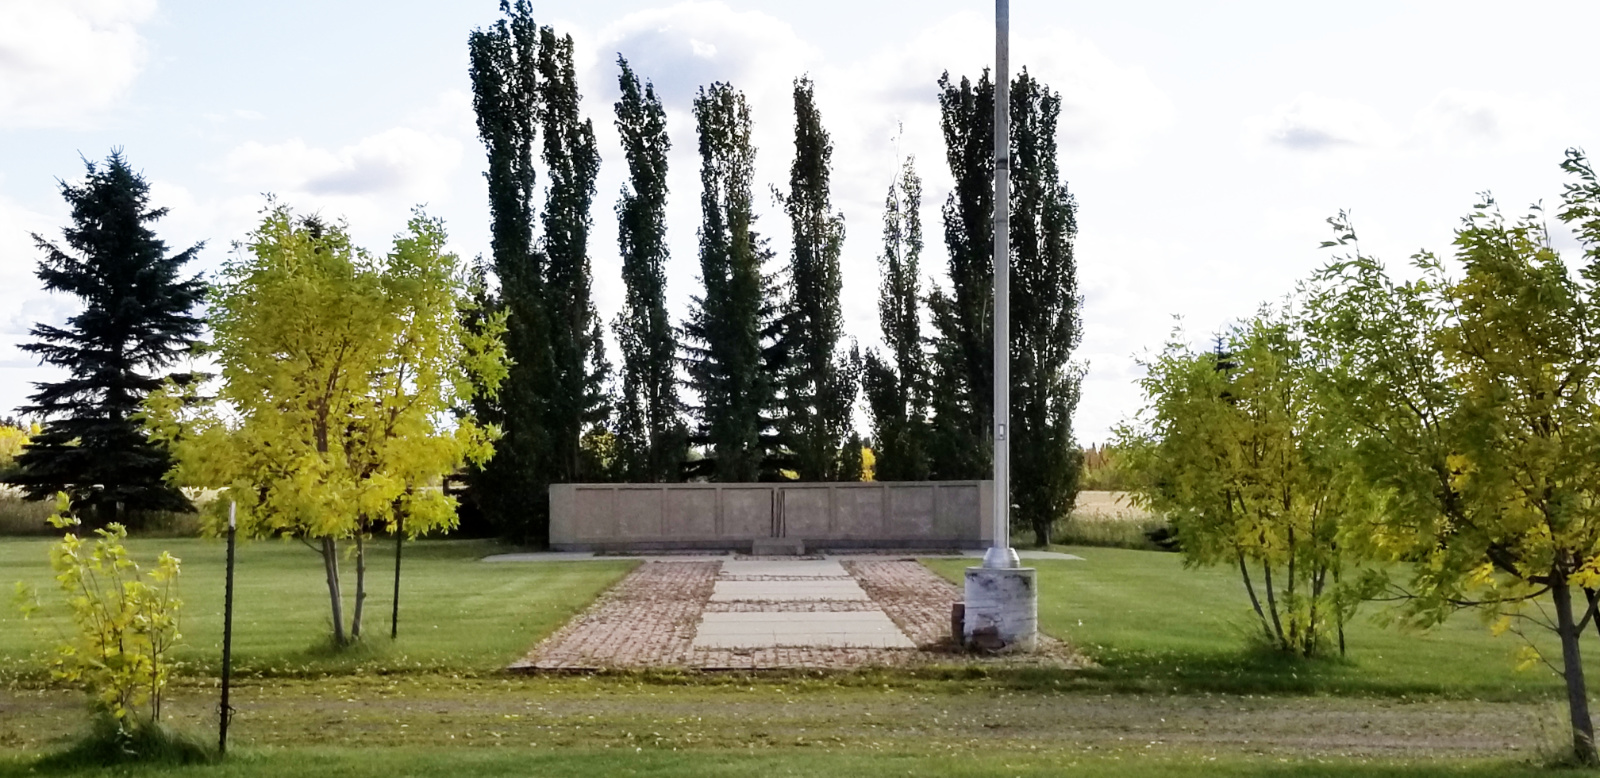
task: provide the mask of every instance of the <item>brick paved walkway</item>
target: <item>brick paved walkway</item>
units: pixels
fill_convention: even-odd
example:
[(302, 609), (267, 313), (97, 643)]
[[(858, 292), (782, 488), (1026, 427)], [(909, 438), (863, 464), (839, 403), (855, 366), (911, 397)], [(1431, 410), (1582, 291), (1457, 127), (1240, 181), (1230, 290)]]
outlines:
[[(723, 561), (653, 561), (644, 563), (510, 668), (519, 671), (575, 671), (629, 668), (672, 667), (714, 670), (821, 669), (942, 664), (1016, 665), (1073, 667), (1081, 663), (1067, 645), (1041, 635), (1039, 652), (1026, 656), (984, 657), (958, 651), (950, 637), (950, 606), (961, 598), (960, 590), (915, 561), (900, 559), (845, 559), (843, 566), (871, 601), (825, 600), (711, 602), (711, 598)], [(698, 648), (693, 646), (702, 612), (792, 612), (801, 613), (875, 611), (881, 609), (917, 648), (785, 647), (740, 649)], [(720, 580), (817, 580), (791, 576), (723, 575)]]

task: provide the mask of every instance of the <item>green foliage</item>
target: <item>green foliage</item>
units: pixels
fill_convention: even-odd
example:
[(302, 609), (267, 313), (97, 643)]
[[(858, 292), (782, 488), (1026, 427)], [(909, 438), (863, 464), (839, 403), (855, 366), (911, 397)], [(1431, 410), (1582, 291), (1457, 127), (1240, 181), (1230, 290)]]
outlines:
[(854, 348), (847, 352), (841, 347), (842, 325), (839, 299), (841, 280), (839, 261), (845, 234), (844, 217), (832, 210), (830, 190), (832, 144), (815, 103), (813, 83), (805, 77), (794, 81), (795, 149), (788, 195), (777, 197), (791, 223), (793, 238), (783, 325), (786, 358), (782, 379), (784, 412), (779, 426), (782, 438), (792, 454), (792, 467), (801, 481), (859, 480), (859, 440), (854, 438), (853, 416), (861, 360)]
[(1123, 468), (1123, 457), (1114, 445), (1092, 446), (1082, 451), (1083, 463), (1080, 479), (1080, 488), (1084, 490), (1097, 491), (1127, 491), (1131, 485)]
[(955, 184), (943, 208), (944, 238), (947, 250), (949, 290), (931, 289), (927, 300), (935, 332), (929, 400), (934, 424), (929, 454), (931, 478), (953, 480), (988, 478), (990, 474), (992, 450), (993, 366), (993, 211), (994, 88), (986, 68), (975, 86), (964, 76), (956, 84), (946, 72), (939, 80), (941, 120), (949, 168)]
[(922, 182), (915, 169), (915, 158), (907, 158), (886, 196), (883, 233), (884, 249), (880, 256), (879, 319), (887, 354), (883, 356), (868, 350), (861, 379), (873, 425), (874, 480), (926, 480), (929, 476), (929, 374), (920, 313), (920, 256), (924, 245), (920, 218)]
[[(502, 532), (541, 544), (548, 533), (548, 504), (527, 495), (544, 494), (549, 483), (602, 478), (605, 474), (586, 471), (581, 441), (587, 433), (609, 421), (610, 408), (603, 389), (609, 373), (592, 298), (587, 242), (598, 157), (592, 123), (581, 119), (572, 40), (534, 22), (527, 0), (499, 4), (505, 17), (468, 38), (477, 125), (488, 156), (487, 180), (491, 218), (492, 267), (499, 284), (499, 297), (488, 302), (507, 315), (505, 341), (512, 368), (500, 393), (478, 393), (472, 405), (477, 416), (504, 429), (498, 456), (469, 472), (474, 500)], [(534, 231), (539, 190), (535, 160), (536, 147), (549, 175), (542, 214), (543, 237), (536, 241)]]
[(270, 204), (259, 227), (223, 269), (213, 293), (214, 353), (223, 375), (214, 405), (170, 388), (151, 396), (147, 424), (178, 455), (173, 480), (185, 485), (221, 489), (211, 508), (210, 530), (218, 533), (230, 502), (238, 505), (241, 532), (250, 536), (286, 535), (319, 540), (327, 574), (336, 643), (346, 643), (338, 573), (338, 541), (355, 540), (358, 578), (350, 638), (359, 638), (364, 596), (363, 538), (403, 513), (410, 536), (451, 529), (456, 524), (455, 499), (427, 486), (464, 465), (488, 460), (497, 429), (480, 425), (470, 413), (449, 420), (447, 412), (464, 407), (481, 391), (493, 392), (506, 373), (500, 336), (504, 314), (486, 316), (480, 329), (464, 327), (458, 312), (471, 306), (457, 258), (446, 252), (443, 224), (418, 212), (387, 255), (379, 259), (352, 245), (342, 225), (327, 225), (312, 217), (297, 219), (286, 206)]
[[(123, 545), (128, 533), (122, 525), (113, 523), (95, 531), (96, 539), (87, 543), (70, 530), (50, 550), (50, 566), (66, 604), (75, 631), (57, 646), (52, 668), (53, 678), (80, 687), (88, 694), (92, 710), (119, 739), (136, 738), (160, 724), (164, 693), (174, 668), (170, 654), (180, 639), (178, 613), (182, 604), (175, 595), (180, 560), (163, 551), (150, 571), (142, 572)], [(82, 524), (74, 514), (68, 494), (59, 494), (56, 513), (49, 518), (54, 527), (71, 530)], [(19, 580), (16, 591), (25, 619), (36, 615), (42, 607), (36, 594)]]
[[(1310, 656), (1324, 649), (1330, 627), (1336, 629), (1343, 650), (1343, 629), (1362, 591), (1341, 581), (1347, 533), (1374, 510), (1375, 498), (1355, 469), (1347, 428), (1328, 400), (1294, 311), (1263, 309), (1253, 320), (1233, 328), (1214, 353), (1195, 352), (1175, 336), (1162, 353), (1144, 364), (1148, 374), (1139, 382), (1148, 401), (1137, 422), (1118, 428), (1118, 445), (1137, 500), (1145, 507), (1168, 518), (1176, 530), (1187, 563), (1237, 566), (1264, 637), (1280, 650)], [(1261, 597), (1250, 567), (1259, 569)]]
[(1052, 526), (1069, 515), (1077, 499), (1082, 458), (1072, 432), (1072, 417), (1078, 404), (1084, 367), (1071, 359), (1082, 338), (1081, 301), (1077, 283), (1074, 246), (1077, 231), (1075, 202), (1059, 176), (1056, 135), (1062, 98), (1023, 70), (1011, 88), (1011, 248), (1010, 325), (1011, 426), (1010, 455), (1014, 525), (1032, 528), (1038, 545), (1049, 545)]
[(615, 104), (617, 126), (629, 166), (631, 192), (625, 188), (616, 208), (619, 222), (618, 237), (626, 295), (624, 307), (613, 325), (622, 353), (622, 383), (618, 406), (618, 439), (621, 475), (632, 482), (681, 481), (681, 467), (686, 457), (687, 431), (680, 416), (682, 408), (677, 392), (677, 340), (665, 303), (665, 268), (669, 255), (666, 239), (666, 202), (669, 141), (665, 111), (651, 83), (641, 85), (626, 61), (619, 56), (621, 99)]
[[(1544, 628), (1559, 636), (1577, 760), (1598, 762), (1578, 641), (1600, 606), (1600, 521), (1592, 508), (1600, 499), (1600, 392), (1600, 317), (1594, 304), (1600, 297), (1600, 186), (1583, 154), (1573, 149), (1562, 166), (1576, 180), (1566, 187), (1560, 217), (1574, 226), (1586, 261), (1575, 279), (1554, 247), (1539, 208), (1513, 223), (1487, 194), (1455, 233), (1457, 276), (1436, 256), (1425, 251), (1412, 258), (1420, 278), (1396, 284), (1377, 261), (1362, 254), (1346, 216), (1330, 220), (1339, 236), (1325, 245), (1353, 248), (1319, 275), (1328, 287), (1314, 298), (1315, 336), (1330, 362), (1329, 377), (1354, 428), (1364, 431), (1357, 449), (1364, 476), (1387, 491), (1387, 505), (1359, 533), (1375, 556), (1416, 562), (1403, 582), (1381, 581), (1402, 604), (1398, 616), (1424, 627), (1463, 607), (1477, 607), (1499, 632)], [(1554, 614), (1531, 605), (1547, 593)], [(1530, 642), (1527, 665), (1543, 659)], [(1574, 610), (1574, 588), (1585, 596)]]
[(44, 428), (16, 460), (19, 469), (9, 477), (33, 500), (45, 499), (67, 490), (97, 523), (138, 521), (144, 512), (193, 510), (184, 495), (161, 480), (171, 465), (170, 454), (150, 441), (135, 417), (144, 398), (163, 383), (160, 373), (186, 355), (201, 330), (201, 320), (190, 312), (205, 293), (199, 277), (181, 279), (182, 267), (196, 257), (199, 245), (173, 255), (148, 226), (166, 215), (166, 209), (149, 207), (149, 184), (114, 150), (103, 167), (86, 161), (87, 175), (82, 185), (62, 183), (61, 192), (71, 208), (72, 227), (63, 230), (64, 249), (35, 234), (34, 241), (45, 256), (36, 272), (47, 290), (79, 297), (84, 307), (62, 327), (38, 323), (30, 332), (36, 340), (20, 347), (66, 373), (61, 380), (41, 383), (21, 412), (44, 419)]
[(754, 228), (756, 219), (751, 197), (754, 156), (749, 107), (743, 95), (728, 84), (716, 83), (701, 89), (694, 103), (701, 160), (701, 194), (700, 265), (704, 294), (692, 297), (690, 319), (683, 324), (688, 379), (701, 404), (692, 409), (699, 425), (690, 440), (710, 449), (706, 456), (686, 464), (686, 475), (720, 481), (781, 480), (787, 463), (780, 457), (777, 432), (779, 374), (784, 356), (776, 284), (763, 268), (773, 254)]

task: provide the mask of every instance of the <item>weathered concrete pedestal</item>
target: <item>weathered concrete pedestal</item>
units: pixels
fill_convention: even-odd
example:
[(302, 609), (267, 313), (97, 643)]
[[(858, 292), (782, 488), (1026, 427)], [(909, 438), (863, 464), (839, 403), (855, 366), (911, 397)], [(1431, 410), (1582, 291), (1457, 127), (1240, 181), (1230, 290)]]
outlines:
[(966, 648), (994, 652), (1030, 652), (1035, 649), (1037, 634), (1037, 603), (1036, 570), (1032, 568), (1006, 568), (968, 567), (965, 576), (965, 596), (962, 641)]

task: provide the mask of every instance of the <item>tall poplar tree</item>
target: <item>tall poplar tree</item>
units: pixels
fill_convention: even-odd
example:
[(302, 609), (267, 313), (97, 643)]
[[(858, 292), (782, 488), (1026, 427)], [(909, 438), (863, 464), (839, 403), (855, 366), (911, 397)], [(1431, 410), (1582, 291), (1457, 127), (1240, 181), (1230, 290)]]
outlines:
[[(501, 532), (542, 543), (548, 530), (548, 484), (599, 477), (597, 458), (582, 451), (585, 433), (604, 425), (610, 413), (602, 389), (607, 373), (598, 319), (592, 303), (587, 238), (599, 159), (591, 123), (581, 119), (571, 40), (535, 23), (528, 0), (501, 0), (502, 20), (469, 36), (470, 70), (479, 133), (487, 152), (493, 268), (500, 289), (494, 306), (507, 312), (506, 348), (513, 366), (497, 400), (475, 400), (478, 418), (500, 425), (505, 434), (496, 457), (470, 474), (473, 500)], [(544, 163), (549, 177), (542, 210), (538, 212), (537, 159)], [(544, 233), (535, 238), (536, 219)]]
[(547, 533), (547, 505), (528, 496), (543, 493), (553, 469), (548, 461), (553, 442), (545, 424), (545, 405), (553, 384), (544, 277), (546, 259), (534, 240), (536, 187), (535, 147), (538, 110), (538, 30), (526, 0), (512, 4), (502, 1), (501, 10), (507, 17), (469, 35), (470, 70), (479, 135), (486, 148), (491, 232), (492, 266), (499, 287), (494, 306), (506, 312), (505, 345), (511, 368), (496, 400), (481, 394), (473, 403), (478, 418), (503, 428), (493, 459), (468, 472), (472, 498), (491, 524), (504, 533), (538, 541)]
[(908, 158), (886, 195), (883, 232), (884, 249), (880, 259), (879, 319), (887, 352), (884, 357), (871, 350), (866, 355), (863, 385), (872, 419), (876, 480), (927, 480), (929, 473), (927, 444), (928, 428), (928, 365), (921, 329), (920, 300), (920, 260), (923, 244), (920, 211), (922, 183), (915, 169), (914, 159)]
[(833, 146), (816, 107), (812, 81), (803, 77), (794, 81), (795, 157), (791, 168), (790, 191), (781, 201), (794, 231), (784, 325), (788, 358), (783, 383), (783, 439), (793, 453), (794, 470), (802, 481), (859, 480), (859, 446), (851, 414), (856, 396), (859, 359), (841, 350), (842, 325), (839, 298), (841, 284), (839, 260), (845, 233), (844, 217), (831, 208), (830, 169)]
[(749, 107), (742, 93), (721, 82), (700, 89), (694, 104), (701, 160), (702, 216), (699, 246), (703, 293), (692, 298), (692, 312), (684, 325), (686, 364), (690, 385), (700, 399), (693, 411), (698, 425), (692, 440), (709, 448), (708, 456), (689, 465), (686, 474), (726, 482), (780, 479), (785, 462), (776, 455), (777, 374), (782, 362), (776, 285), (763, 266), (772, 254), (755, 230), (751, 194), (754, 155)]
[[(1068, 514), (1075, 500), (1081, 457), (1072, 439), (1071, 418), (1078, 401), (1081, 371), (1070, 359), (1082, 336), (1073, 245), (1076, 234), (1075, 203), (1060, 179), (1055, 134), (1060, 108), (1060, 97), (1023, 70), (1011, 84), (1011, 226), (1011, 449), (1016, 522), (1032, 528), (1039, 543), (1047, 543), (1053, 523)], [(936, 331), (931, 400), (934, 417), (930, 460), (932, 473), (937, 478), (987, 478), (992, 459), (993, 375), (993, 86), (986, 72), (974, 87), (966, 77), (955, 85), (947, 74), (940, 78), (942, 122), (950, 168), (956, 184), (944, 207), (945, 239), (949, 257), (950, 291), (936, 290), (928, 297)]]
[(553, 377), (552, 392), (545, 398), (554, 460), (553, 481), (565, 482), (601, 479), (600, 463), (585, 457), (579, 446), (586, 432), (609, 421), (610, 407), (603, 389), (610, 370), (604, 356), (600, 322), (591, 298), (592, 278), (586, 243), (591, 223), (590, 211), (600, 162), (592, 122), (581, 118), (571, 36), (557, 36), (550, 27), (542, 27), (538, 55), (539, 91), (538, 110), (543, 139), (542, 156), (550, 176), (544, 210), (542, 247), (546, 256), (544, 303), (548, 311)]
[(35, 243), (45, 254), (35, 271), (48, 290), (78, 296), (84, 307), (61, 327), (37, 323), (30, 332), (36, 340), (20, 347), (68, 373), (62, 381), (39, 383), (23, 412), (44, 418), (43, 428), (17, 458), (18, 471), (9, 479), (36, 500), (64, 491), (93, 510), (99, 522), (136, 520), (141, 511), (193, 509), (182, 493), (162, 480), (173, 462), (166, 449), (151, 442), (135, 416), (147, 395), (164, 381), (161, 373), (191, 349), (203, 325), (191, 312), (205, 294), (200, 277), (182, 278), (182, 268), (197, 255), (200, 244), (173, 255), (149, 227), (168, 212), (148, 205), (149, 186), (115, 150), (102, 166), (86, 162), (86, 179), (79, 185), (63, 183), (60, 190), (71, 208), (72, 226), (63, 230), (64, 248), (34, 234)]
[(943, 207), (944, 236), (948, 257), (949, 290), (932, 289), (928, 301), (935, 332), (931, 404), (934, 416), (930, 463), (932, 477), (943, 479), (975, 479), (989, 476), (992, 450), (991, 438), (993, 362), (992, 336), (993, 306), (993, 85), (986, 69), (975, 86), (966, 76), (956, 83), (945, 73), (939, 78), (941, 119), (948, 164), (955, 183)]
[(669, 143), (664, 109), (651, 84), (642, 85), (624, 58), (618, 57), (621, 98), (616, 104), (616, 123), (629, 167), (630, 178), (616, 207), (619, 223), (618, 239), (626, 293), (624, 308), (613, 324), (622, 353), (622, 384), (618, 407), (618, 434), (621, 446), (622, 475), (632, 481), (655, 482), (678, 480), (686, 452), (686, 432), (681, 418), (676, 375), (677, 340), (665, 304), (665, 267), (668, 257), (665, 215)]
[(1037, 544), (1048, 546), (1055, 521), (1066, 518), (1076, 501), (1082, 455), (1073, 437), (1072, 416), (1078, 404), (1082, 371), (1071, 359), (1081, 339), (1081, 299), (1077, 284), (1074, 248), (1076, 233), (1075, 202), (1060, 178), (1057, 155), (1056, 131), (1061, 104), (1060, 96), (1022, 69), (1010, 91), (1012, 167), (1011, 189), (1011, 447), (1012, 489), (1016, 521), (1033, 529)]

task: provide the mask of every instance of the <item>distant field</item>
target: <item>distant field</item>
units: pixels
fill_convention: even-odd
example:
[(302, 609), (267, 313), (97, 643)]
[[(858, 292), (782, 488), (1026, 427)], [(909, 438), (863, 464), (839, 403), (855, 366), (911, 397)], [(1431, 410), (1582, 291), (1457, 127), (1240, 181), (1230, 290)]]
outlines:
[(1122, 520), (1137, 521), (1155, 519), (1156, 516), (1132, 504), (1130, 493), (1109, 491), (1080, 491), (1077, 499), (1074, 516), (1081, 519)]

